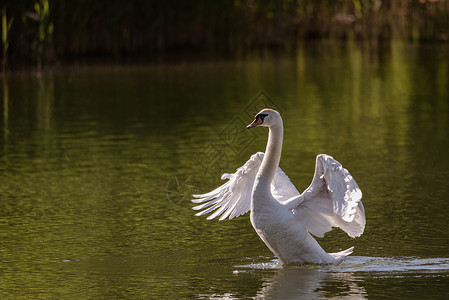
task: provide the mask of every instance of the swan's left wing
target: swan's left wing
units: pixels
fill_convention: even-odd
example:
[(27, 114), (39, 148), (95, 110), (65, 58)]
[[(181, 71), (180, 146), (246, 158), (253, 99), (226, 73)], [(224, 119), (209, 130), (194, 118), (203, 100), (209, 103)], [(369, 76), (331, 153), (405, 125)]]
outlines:
[[(229, 180), (222, 185), (209, 193), (194, 195), (193, 203), (202, 203), (192, 208), (195, 210), (202, 210), (195, 215), (199, 216), (213, 212), (206, 218), (209, 220), (214, 218), (220, 216), (219, 220), (223, 220), (227, 218), (231, 219), (239, 216), (249, 211), (251, 207), (251, 194), (256, 176), (262, 162), (264, 156), (264, 152), (258, 152), (252, 156), (243, 166), (239, 168), (232, 174), (226, 173), (221, 176), (222, 180)], [(272, 196), (282, 204), (292, 197), (300, 195), (299, 193), (284, 172), (278, 168), (271, 186)]]
[(351, 237), (355, 237), (359, 236), (363, 233), (365, 226), (365, 214), (363, 205), (361, 201), (362, 193), (357, 184), (347, 169), (343, 168), (341, 164), (329, 155), (322, 154), (317, 156), (315, 174), (311, 185), (298, 197), (286, 205), (294, 212), (305, 226), (309, 232), (318, 237), (323, 237), (325, 232), (329, 231), (334, 227), (339, 227)]

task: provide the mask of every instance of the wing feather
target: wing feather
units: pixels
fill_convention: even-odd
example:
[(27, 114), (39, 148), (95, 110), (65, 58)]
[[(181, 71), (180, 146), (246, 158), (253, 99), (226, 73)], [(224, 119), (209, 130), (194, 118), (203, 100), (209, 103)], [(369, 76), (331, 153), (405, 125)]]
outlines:
[(308, 231), (316, 236), (321, 237), (333, 227), (339, 227), (351, 237), (355, 237), (359, 236), (363, 233), (365, 226), (365, 214), (363, 205), (361, 201), (362, 193), (353, 177), (341, 164), (329, 155), (321, 154), (316, 157), (316, 165), (314, 177), (311, 184), (301, 195), (301, 201), (296, 205), (295, 212)]
[(227, 182), (214, 190), (208, 193), (197, 195), (193, 195), (194, 199), (191, 202), (198, 203), (204, 203), (192, 208), (195, 210), (203, 210), (196, 214), (196, 216), (200, 216), (215, 211), (206, 218), (209, 220), (221, 215), (220, 220), (227, 218), (231, 219), (239, 216), (249, 211), (251, 206), (251, 194), (254, 181), (264, 155), (261, 151), (252, 156), (243, 166), (237, 169), (235, 173), (232, 174), (226, 173), (222, 175), (222, 180), (228, 180)]
[[(221, 176), (222, 180), (228, 180), (224, 184), (212, 191), (204, 194), (194, 195), (193, 203), (200, 203), (192, 209), (201, 211), (195, 215), (199, 216), (211, 213), (207, 218), (209, 220), (214, 218), (220, 216), (219, 220), (223, 220), (227, 218), (231, 219), (239, 216), (249, 211), (251, 206), (251, 198), (252, 190), (256, 176), (264, 156), (264, 152), (258, 152), (252, 156), (243, 166), (239, 168), (232, 174), (226, 173)], [(299, 193), (286, 174), (279, 168), (278, 168), (271, 186), (272, 195), (280, 202), (283, 203), (294, 196), (299, 196)]]

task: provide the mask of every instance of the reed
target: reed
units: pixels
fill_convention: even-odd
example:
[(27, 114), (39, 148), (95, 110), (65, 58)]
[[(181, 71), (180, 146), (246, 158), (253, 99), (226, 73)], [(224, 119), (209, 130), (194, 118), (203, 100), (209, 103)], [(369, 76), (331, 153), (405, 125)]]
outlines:
[(1, 15), (2, 33), (2, 74), (6, 73), (6, 69), (8, 61), (7, 56), (8, 58), (8, 50), (9, 44), (8, 37), (8, 33), (11, 27), (14, 20), (14, 17), (10, 17), (8, 20), (7, 10), (5, 6), (4, 8), (3, 6)]

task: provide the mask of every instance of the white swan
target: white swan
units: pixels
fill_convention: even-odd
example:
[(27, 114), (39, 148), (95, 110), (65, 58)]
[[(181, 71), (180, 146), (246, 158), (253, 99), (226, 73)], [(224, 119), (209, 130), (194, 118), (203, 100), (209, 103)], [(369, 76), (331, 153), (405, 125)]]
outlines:
[(220, 215), (220, 220), (237, 217), (251, 210), (250, 216), (251, 222), (257, 233), (267, 246), (285, 265), (309, 263), (320, 264), (338, 264), (353, 252), (353, 247), (337, 253), (326, 253), (311, 234), (321, 238), (334, 227), (338, 227), (345, 231), (350, 237), (358, 237), (363, 233), (365, 226), (365, 217), (364, 208), (361, 200), (362, 194), (357, 184), (349, 172), (330, 156), (323, 154), (317, 155), (315, 174), (311, 184), (301, 195), (282, 170), (278, 167), (281, 155), (283, 135), (283, 125), (281, 116), (277, 111), (270, 109), (264, 109), (256, 115), (255, 119), (247, 128), (259, 126), (269, 127), (269, 136), (265, 154), (261, 152), (255, 154), (241, 167), (233, 174), (223, 174), (222, 179), (229, 179), (223, 185), (208, 193), (200, 195), (193, 195), (193, 203), (202, 203), (192, 209), (201, 210), (196, 216), (203, 215), (215, 211), (206, 219), (212, 219)]

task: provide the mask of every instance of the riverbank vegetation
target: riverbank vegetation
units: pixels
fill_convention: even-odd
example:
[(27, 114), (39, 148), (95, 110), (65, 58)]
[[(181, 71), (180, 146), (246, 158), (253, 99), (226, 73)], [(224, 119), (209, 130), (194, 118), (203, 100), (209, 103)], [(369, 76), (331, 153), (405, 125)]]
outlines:
[(449, 37), (449, 1), (445, 0), (318, 0), (314, 1), (308, 0), (242, 0), (224, 1), (155, 0), (139, 1), (113, 0), (104, 1), (70, 0), (17, 0), (1, 2), (2, 46), (2, 71), (23, 66), (34, 65), (38, 68), (60, 62), (96, 59), (106, 59), (114, 61), (134, 59), (145, 59), (152, 60), (160, 56), (190, 53), (215, 55), (234, 54), (257, 48), (270, 48), (293, 49), (301, 41), (313, 39), (350, 39), (367, 41), (371, 44), (394, 39), (400, 39), (415, 42), (446, 42)]

